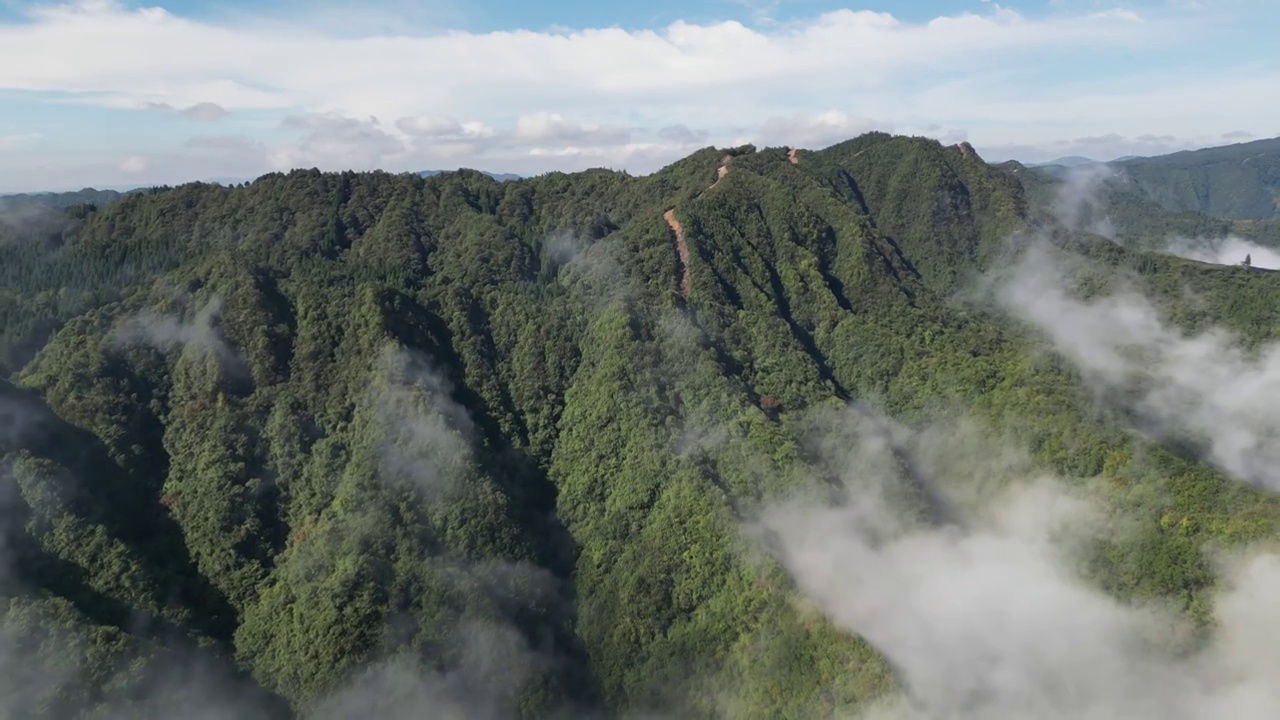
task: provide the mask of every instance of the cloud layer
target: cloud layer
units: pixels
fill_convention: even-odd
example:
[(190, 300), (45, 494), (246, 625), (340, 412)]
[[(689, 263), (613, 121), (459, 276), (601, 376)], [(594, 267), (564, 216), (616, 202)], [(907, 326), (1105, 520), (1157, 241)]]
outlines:
[[(1219, 67), (1201, 77), (1182, 73), (1058, 77), (1054, 69), (1085, 50), (1100, 61), (1115, 53), (1158, 52), (1193, 32), (1204, 39), (1217, 20), (1188, 10), (1066, 11), (1032, 17), (994, 4), (982, 11), (908, 22), (888, 13), (845, 9), (786, 22), (675, 22), (663, 28), (417, 33), (406, 23), (396, 34), (240, 15), (233, 21), (188, 18), (159, 7), (131, 7), (113, 0), (82, 0), (30, 9), (23, 21), (0, 24), (0, 90), (27, 92), (50, 103), (165, 112), (154, 115), (205, 127), (187, 146), (157, 144), (145, 135), (66, 157), (58, 156), (59, 138), (46, 138), (48, 162), (23, 165), (25, 172), (72, 184), (72, 167), (129, 182), (125, 169), (162, 181), (305, 167), (406, 170), (467, 165), (523, 173), (604, 165), (646, 173), (704, 144), (758, 143), (818, 147), (874, 128), (972, 141), (994, 160), (1011, 152), (1032, 161), (1063, 153), (1054, 142), (1173, 147), (1244, 130), (1260, 133), (1278, 108), (1262, 90), (1276, 79), (1264, 66), (1222, 81)], [(1197, 99), (1210, 83), (1219, 102), (1209, 114)], [(0, 146), (20, 147), (25, 132), (13, 132)]]

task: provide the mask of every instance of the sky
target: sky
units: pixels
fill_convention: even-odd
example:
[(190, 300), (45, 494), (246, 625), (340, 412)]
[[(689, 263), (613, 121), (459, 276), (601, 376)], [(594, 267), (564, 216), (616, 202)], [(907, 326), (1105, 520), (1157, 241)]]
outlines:
[(1280, 54), (1273, 49), (1280, 22), (1270, 0), (1032, 0), (1001, 3), (978, 0), (647, 0), (643, 3), (602, 0), (363, 0), (224, 0), (220, 2), (92, 0), (53, 4), (0, 0), (0, 193), (247, 179), (266, 172), (303, 168), (406, 171), (463, 167), (524, 174), (605, 166), (645, 174), (709, 144), (821, 148), (873, 129), (972, 143), (985, 159), (1037, 162), (1073, 154), (1104, 160), (1131, 154), (1148, 155), (1280, 135)]

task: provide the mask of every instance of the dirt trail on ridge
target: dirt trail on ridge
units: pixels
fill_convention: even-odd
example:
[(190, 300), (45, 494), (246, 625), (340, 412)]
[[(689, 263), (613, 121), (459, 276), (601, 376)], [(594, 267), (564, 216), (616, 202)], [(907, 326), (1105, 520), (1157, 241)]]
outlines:
[(713, 189), (728, 175), (729, 169), (729, 164), (732, 162), (733, 156), (729, 155), (725, 155), (721, 160), (717, 170), (717, 179), (706, 189), (709, 191)]
[(673, 208), (667, 210), (663, 216), (674, 238), (681, 268), (680, 269), (680, 296), (687, 301), (691, 282), (689, 271), (689, 251), (684, 236), (683, 228), (678, 219), (676, 219)]
[[(680, 266), (680, 272), (679, 289), (682, 299), (687, 300), (690, 292), (691, 282), (689, 267), (690, 252), (684, 234), (683, 227), (674, 214), (674, 207), (665, 211), (663, 217), (669, 228), (675, 244)], [(730, 165), (734, 156), (726, 154), (721, 160), (717, 170), (717, 178), (699, 197), (716, 187), (728, 174)]]

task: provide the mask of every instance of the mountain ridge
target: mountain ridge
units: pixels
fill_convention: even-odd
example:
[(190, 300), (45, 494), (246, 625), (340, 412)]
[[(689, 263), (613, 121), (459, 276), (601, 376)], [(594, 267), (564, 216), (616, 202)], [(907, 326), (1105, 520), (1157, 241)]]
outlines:
[[(1138, 272), (1172, 315), (1191, 327), (1215, 320), (1261, 343), (1274, 333), (1280, 290), (1269, 277), (1134, 251), (1058, 224), (1009, 169), (987, 165), (970, 147), (874, 132), (816, 151), (776, 147), (704, 148), (645, 177), (600, 169), (502, 182), (482, 173), (272, 173), (240, 187), (194, 184), (137, 193), (66, 219), (56, 242), (0, 245), (2, 356), (13, 383), (0, 384), (0, 410), (48, 420), (37, 435), (1, 433), (15, 521), (2, 526), (23, 559), (5, 579), (4, 629), (41, 648), (35, 662), (65, 669), (58, 710), (126, 706), (144, 715), (182, 712), (182, 691), (210, 687), (166, 669), (171, 653), (209, 663), (234, 688), (230, 713), (337, 718), (375, 702), (434, 703), (479, 717), (612, 717), (638, 712), (753, 718), (828, 715), (867, 707), (904, 689), (879, 649), (807, 608), (786, 568), (756, 551), (742, 531), (762, 504), (789, 493), (830, 491), (842, 463), (822, 443), (850, 445), (833, 419), (852, 405), (910, 424), (950, 405), (1012, 435), (1043, 467), (1084, 484), (1089, 477), (1166, 499), (1159, 506), (1119, 507), (1135, 529), (1090, 556), (1100, 586), (1122, 598), (1176, 600), (1194, 618), (1214, 586), (1204, 546), (1271, 535), (1280, 522), (1277, 504), (1178, 449), (1135, 435), (1023, 326), (954, 299), (982, 273), (1005, 266), (1033, 235), (1066, 253)], [(947, 517), (921, 464), (892, 442), (893, 497), (931, 523)], [(1177, 533), (1160, 524), (1166, 512), (1198, 519)], [(39, 644), (42, 631), (57, 627), (75, 641)], [(84, 447), (74, 458), (48, 450)]]

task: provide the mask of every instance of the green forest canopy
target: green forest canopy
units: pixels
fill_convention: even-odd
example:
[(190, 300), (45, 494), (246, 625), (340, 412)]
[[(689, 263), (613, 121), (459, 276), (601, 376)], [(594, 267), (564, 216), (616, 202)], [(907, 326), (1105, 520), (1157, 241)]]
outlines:
[[(1280, 508), (1273, 498), (1226, 477), (1181, 448), (1138, 436), (1027, 328), (954, 297), (1034, 235), (1101, 268), (1130, 275), (1181, 328), (1226, 327), (1254, 346), (1276, 336), (1280, 278), (1132, 250), (1061, 227), (1011, 168), (991, 167), (968, 148), (874, 132), (818, 152), (710, 147), (646, 177), (600, 170), (500, 182), (484, 174), (274, 173), (237, 187), (197, 183), (69, 204), (1, 243), (0, 434), (5, 446), (1, 706), (12, 717), (163, 716), (201, 711), (240, 717), (344, 717), (413, 702), (462, 708), (471, 717), (611, 716), (652, 710), (682, 717), (832, 717), (898, 691), (893, 671), (875, 649), (808, 609), (779, 564), (753, 551), (741, 525), (763, 502), (830, 477), (813, 440), (813, 421), (855, 400), (907, 425), (958, 411), (1025, 448), (1038, 466), (1082, 484), (1100, 477), (1133, 531), (1094, 550), (1092, 581), (1116, 598), (1168, 600), (1202, 625), (1215, 580), (1208, 549), (1276, 537)], [(682, 229), (686, 268), (663, 216), (671, 208)]]

